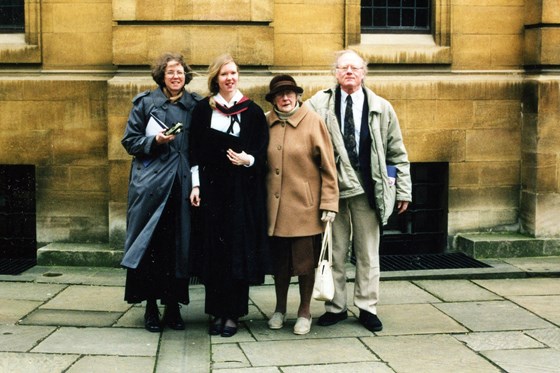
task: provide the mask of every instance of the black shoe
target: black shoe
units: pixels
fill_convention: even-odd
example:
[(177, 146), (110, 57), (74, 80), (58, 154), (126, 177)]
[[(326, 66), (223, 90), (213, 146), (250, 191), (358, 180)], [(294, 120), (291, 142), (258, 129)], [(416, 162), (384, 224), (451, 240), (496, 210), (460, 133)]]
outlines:
[(164, 311), (163, 322), (172, 329), (177, 330), (185, 330), (185, 324), (181, 316), (180, 311), (180, 307), (178, 303), (167, 304)]
[(150, 332), (159, 332), (162, 330), (160, 321), (159, 316), (159, 311), (157, 305), (147, 304), (145, 313), (144, 318), (144, 325), (146, 330)]
[(214, 318), (216, 319), (212, 320), (209, 326), (209, 332), (208, 330), (209, 335), (219, 335), (222, 333), (224, 326), (224, 319), (218, 318)]
[(236, 334), (238, 329), (236, 320), (230, 320), (232, 321), (237, 325), (235, 326), (227, 326), (224, 322), (223, 328), (221, 333), (221, 337), (231, 337)]
[(362, 310), (360, 310), (359, 318), (359, 322), (367, 329), (372, 332), (377, 332), (382, 330), (383, 328), (382, 322), (380, 320), (377, 316), (378, 315)]
[(317, 322), (317, 325), (324, 326), (328, 326), (333, 325), (337, 323), (346, 319), (347, 319), (348, 315), (347, 316), (347, 311), (345, 311), (338, 313), (326, 312), (321, 316), (319, 318)]

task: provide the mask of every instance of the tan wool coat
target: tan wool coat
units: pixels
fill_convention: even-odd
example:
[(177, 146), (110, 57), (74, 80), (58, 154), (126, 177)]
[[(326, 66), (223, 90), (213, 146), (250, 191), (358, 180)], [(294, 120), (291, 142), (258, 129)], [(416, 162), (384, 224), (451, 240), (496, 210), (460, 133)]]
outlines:
[(324, 226), (320, 219), (322, 210), (338, 212), (338, 204), (339, 194), (333, 148), (327, 128), (320, 116), (303, 105), (287, 120), (281, 120), (273, 110), (266, 114), (270, 130), (270, 138), (268, 150), (267, 193), (268, 225), (268, 235), (280, 237), (300, 237), (318, 234), (324, 232)]

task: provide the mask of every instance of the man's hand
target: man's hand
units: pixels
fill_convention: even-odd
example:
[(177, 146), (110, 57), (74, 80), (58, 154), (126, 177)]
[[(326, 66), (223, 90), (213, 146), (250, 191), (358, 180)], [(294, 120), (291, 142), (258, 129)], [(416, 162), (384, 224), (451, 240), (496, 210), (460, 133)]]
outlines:
[(398, 214), (400, 214), (406, 211), (408, 207), (409, 203), (408, 201), (397, 201), (397, 206)]

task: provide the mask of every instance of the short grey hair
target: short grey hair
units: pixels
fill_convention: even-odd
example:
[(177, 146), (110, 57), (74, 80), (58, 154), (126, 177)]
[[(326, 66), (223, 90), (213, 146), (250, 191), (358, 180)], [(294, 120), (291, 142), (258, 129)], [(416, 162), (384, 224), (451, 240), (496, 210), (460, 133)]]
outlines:
[(364, 71), (364, 76), (366, 76), (368, 72), (368, 61), (365, 59), (355, 51), (350, 49), (344, 49), (346, 50), (342, 50), (335, 52), (335, 58), (332, 67), (333, 74), (334, 72), (335, 74), (339, 59), (344, 55), (348, 54), (352, 54), (359, 58), (362, 62), (362, 66)]

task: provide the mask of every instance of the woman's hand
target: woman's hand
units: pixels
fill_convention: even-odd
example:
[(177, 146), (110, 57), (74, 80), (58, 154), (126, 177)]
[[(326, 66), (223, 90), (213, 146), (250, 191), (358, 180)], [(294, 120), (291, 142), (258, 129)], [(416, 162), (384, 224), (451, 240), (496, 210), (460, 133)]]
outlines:
[(251, 164), (251, 158), (248, 154), (243, 151), (241, 153), (237, 153), (232, 150), (233, 149), (228, 149), (227, 152), (227, 156), (230, 161), (233, 165), (244, 166), (250, 166)]
[(158, 145), (160, 144), (164, 144), (170, 142), (174, 140), (176, 136), (174, 135), (165, 136), (164, 131), (161, 132), (156, 134), (155, 139), (155, 140)]
[(327, 222), (334, 222), (336, 216), (336, 212), (323, 210), (322, 212), (321, 221), (326, 223)]
[(193, 187), (190, 194), (190, 201), (192, 206), (196, 207), (200, 206), (200, 190), (198, 186), (194, 187)]

